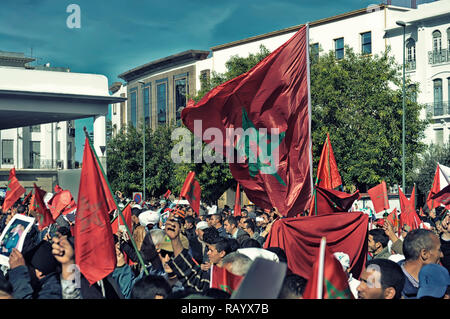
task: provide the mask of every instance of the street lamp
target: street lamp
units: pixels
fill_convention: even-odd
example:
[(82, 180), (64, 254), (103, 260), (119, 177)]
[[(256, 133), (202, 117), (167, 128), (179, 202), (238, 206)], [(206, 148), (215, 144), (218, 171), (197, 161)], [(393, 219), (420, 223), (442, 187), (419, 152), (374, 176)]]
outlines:
[(406, 23), (402, 21), (396, 21), (397, 25), (403, 28), (403, 42), (402, 46), (403, 54), (403, 73), (402, 96), (402, 111), (403, 109), (402, 116), (402, 187), (404, 192), (406, 192), (405, 185), (405, 51)]
[[(146, 129), (145, 116), (145, 112), (144, 110), (143, 117), (143, 196), (142, 201), (145, 201), (146, 195), (146, 172), (145, 174), (146, 167), (145, 155), (146, 151), (145, 144), (145, 137)], [(144, 87), (145, 83), (143, 80), (139, 80), (138, 83), (140, 83), (142, 88)], [(145, 104), (144, 107), (145, 109)]]

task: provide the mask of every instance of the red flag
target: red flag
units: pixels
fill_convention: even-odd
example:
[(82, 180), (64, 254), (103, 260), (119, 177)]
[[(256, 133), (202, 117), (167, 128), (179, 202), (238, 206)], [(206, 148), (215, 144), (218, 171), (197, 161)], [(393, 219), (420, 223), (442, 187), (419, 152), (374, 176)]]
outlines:
[(215, 288), (220, 289), (230, 294), (231, 294), (238, 289), (240, 284), (243, 279), (243, 276), (234, 275), (228, 271), (224, 268), (214, 265), (212, 265), (210, 285), (210, 288)]
[(180, 196), (185, 198), (189, 201), (190, 205), (195, 212), (196, 212), (197, 216), (199, 215), (200, 206), (201, 188), (199, 182), (195, 180), (195, 172), (190, 171), (192, 172), (189, 172), (184, 183), (180, 193)]
[(361, 212), (338, 212), (316, 216), (280, 219), (273, 224), (270, 232), (264, 244), (264, 248), (271, 247), (280, 247), (285, 251), (288, 263), (288, 268), (293, 272), (307, 279), (311, 276), (313, 264), (318, 251), (321, 238), (325, 236), (327, 237), (330, 249), (334, 252), (343, 252), (348, 254), (351, 262), (349, 268), (355, 278), (359, 278), (367, 257), (368, 216)]
[[(450, 184), (448, 185), (440, 191), (434, 195), (431, 196), (431, 199), (434, 200), (434, 203), (442, 204), (446, 206), (450, 204)], [(425, 216), (421, 210), (421, 212), (422, 216)]]
[(171, 193), (171, 191), (169, 188), (164, 195), (164, 198), (168, 199)]
[(43, 199), (46, 193), (46, 192), (38, 187), (34, 183), (34, 210), (38, 216), (37, 221), (38, 219), (38, 229), (41, 231), (46, 227), (54, 223), (55, 223), (55, 221), (52, 216), (52, 215), (49, 210), (46, 206)]
[[(315, 187), (316, 191), (315, 198), (313, 197), (314, 202), (310, 211), (310, 216), (314, 215), (318, 215), (326, 213), (335, 212), (347, 212), (351, 207), (355, 200), (356, 200), (360, 197), (359, 190), (352, 194), (349, 194), (335, 190), (331, 189), (327, 189), (317, 186)], [(317, 214), (315, 208), (317, 204)]]
[(91, 147), (88, 139), (86, 137), (83, 157), (77, 207), (77, 213), (75, 219), (74, 238), (75, 236), (75, 260), (81, 272), (90, 283), (92, 284), (104, 278), (114, 270), (116, 263), (115, 246), (109, 216), (110, 212), (116, 209), (114, 199)]
[(409, 200), (407, 198), (400, 188), (399, 189), (399, 196), (401, 211), (401, 213), (404, 213), (415, 212), (415, 186), (414, 184), (413, 190), (411, 194), (411, 196)]
[[(450, 184), (450, 168), (438, 163), (434, 178), (432, 187), (428, 195), (427, 200), (427, 204), (430, 210), (437, 207), (444, 203), (436, 200), (436, 195), (440, 192)], [(450, 209), (450, 205), (445, 204), (447, 209)], [(442, 201), (444, 198), (439, 199)]]
[(2, 209), (6, 213), (13, 205), (26, 191), (24, 187), (20, 184), (16, 176), (16, 172), (14, 167), (10, 171), (6, 193)]
[[(128, 205), (123, 209), (122, 213), (127, 225), (129, 230), (132, 231), (133, 227), (132, 226), (132, 212), (131, 207), (132, 206)], [(113, 234), (115, 234), (118, 232), (119, 228), (119, 224), (122, 225), (124, 225), (124, 223), (120, 215), (119, 214), (111, 224), (111, 226)]]
[[(311, 162), (310, 106), (308, 76), (308, 55), (309, 45), (307, 39), (308, 28), (304, 26), (290, 39), (249, 71), (215, 88), (208, 93), (196, 104), (192, 100), (182, 111), (182, 119), (187, 128), (214, 148), (215, 152), (223, 154), (229, 163), (231, 173), (240, 184), (251, 201), (263, 209), (278, 208), (279, 212), (285, 216), (294, 216), (305, 210), (311, 196), (312, 179)], [(212, 128), (221, 132), (221, 136), (209, 134), (206, 130)]]
[[(69, 190), (63, 190), (58, 185), (59, 189), (49, 201), (48, 204), (50, 211), (54, 219), (58, 218), (60, 214), (66, 215), (77, 207), (72, 195)], [(56, 186), (55, 189), (56, 192)]]
[(234, 212), (234, 216), (241, 216), (241, 208), (240, 191), (240, 186), (238, 182), (237, 184), (236, 194), (235, 197)]
[(387, 220), (395, 227), (398, 227), (399, 225), (399, 219), (397, 213), (397, 208), (393, 208), (395, 209), (387, 216)]
[(322, 239), (320, 249), (313, 266), (312, 273), (307, 282), (303, 296), (304, 299), (354, 299), (348, 284), (348, 278), (340, 262), (335, 258), (333, 254), (326, 245), (325, 239)]
[(387, 187), (385, 181), (382, 181), (381, 183), (374, 187), (368, 190), (368, 193), (371, 199), (376, 213), (389, 209), (389, 204), (387, 191)]
[(337, 165), (332, 148), (329, 135), (327, 132), (327, 137), (323, 147), (318, 167), (316, 185), (328, 189), (334, 189), (343, 184), (338, 170)]

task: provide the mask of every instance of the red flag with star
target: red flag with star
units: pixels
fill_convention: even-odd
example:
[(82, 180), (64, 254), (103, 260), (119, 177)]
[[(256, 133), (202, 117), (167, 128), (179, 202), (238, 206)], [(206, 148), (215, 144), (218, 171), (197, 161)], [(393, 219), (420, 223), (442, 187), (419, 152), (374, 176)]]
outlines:
[[(309, 62), (308, 25), (302, 27), (286, 42), (247, 72), (218, 86), (209, 92), (197, 103), (191, 101), (182, 111), (182, 120), (188, 129), (214, 149), (216, 154), (224, 155), (228, 163), (233, 177), (238, 181), (250, 200), (263, 209), (277, 208), (282, 215), (290, 217), (304, 211), (311, 197), (312, 180), (311, 165), (311, 129), (309, 82)], [(214, 129), (222, 134), (209, 134), (208, 129)]]
[(43, 199), (46, 193), (45, 191), (38, 187), (34, 183), (34, 210), (37, 214), (38, 228), (41, 231), (46, 227), (56, 222), (54, 220), (50, 211), (46, 206)]
[(87, 137), (85, 143), (79, 189), (74, 231), (75, 245), (75, 261), (82, 273), (91, 285), (104, 278), (114, 270), (116, 266), (116, 257), (114, 240), (109, 215), (113, 210), (117, 209), (112, 193), (97, 161)]
[(230, 295), (239, 288), (239, 286), (242, 281), (244, 276), (235, 275), (227, 270), (227, 269), (216, 265), (212, 265), (211, 273), (210, 288), (216, 288), (224, 291), (230, 294)]
[(388, 198), (387, 187), (385, 181), (382, 181), (381, 183), (374, 187), (368, 190), (368, 193), (371, 199), (376, 213), (381, 212), (387, 209), (389, 209), (389, 203)]
[(6, 194), (2, 208), (3, 212), (7, 212), (14, 204), (26, 191), (24, 187), (20, 184), (16, 176), (16, 171), (13, 167), (10, 171), (9, 176)]
[(187, 176), (184, 183), (180, 193), (180, 196), (185, 198), (189, 201), (190, 205), (197, 215), (198, 217), (200, 210), (200, 206), (201, 188), (199, 183), (195, 178), (195, 172), (190, 171)]

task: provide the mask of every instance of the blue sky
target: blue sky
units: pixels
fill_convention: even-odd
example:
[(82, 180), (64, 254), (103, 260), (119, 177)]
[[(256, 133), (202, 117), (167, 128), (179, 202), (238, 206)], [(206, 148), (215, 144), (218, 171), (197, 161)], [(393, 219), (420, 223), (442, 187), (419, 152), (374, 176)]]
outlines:
[[(383, 1), (343, 0), (338, 1), (322, 0), (225, 0), (168, 0), (164, 1), (146, 0), (21, 0), (2, 0), (0, 12), (0, 50), (25, 53), (29, 57), (32, 51), (39, 65), (49, 62), (52, 66), (69, 67), (72, 72), (95, 73), (107, 76), (110, 84), (119, 80), (118, 74), (153, 60), (190, 49), (207, 50), (214, 46), (308, 22), (346, 12), (367, 7), (371, 4), (377, 4)], [(81, 160), (84, 142), (82, 128), (85, 124), (92, 131), (92, 119), (76, 120), (76, 160)], [(76, 4), (80, 7), (81, 17), (81, 29), (68, 29), (66, 22), (69, 15), (65, 9), (71, 4)]]

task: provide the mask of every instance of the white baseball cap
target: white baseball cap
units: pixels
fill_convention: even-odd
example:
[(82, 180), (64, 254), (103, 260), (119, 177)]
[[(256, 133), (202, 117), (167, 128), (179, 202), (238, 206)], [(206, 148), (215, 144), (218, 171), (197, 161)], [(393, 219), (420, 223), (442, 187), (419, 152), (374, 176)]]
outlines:
[(158, 224), (158, 223), (160, 219), (160, 213), (155, 211), (148, 210), (143, 212), (138, 216), (138, 217), (140, 224), (145, 227), (146, 226), (149, 224)]

